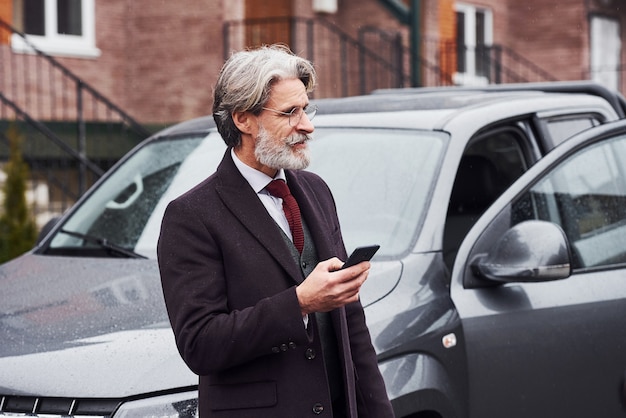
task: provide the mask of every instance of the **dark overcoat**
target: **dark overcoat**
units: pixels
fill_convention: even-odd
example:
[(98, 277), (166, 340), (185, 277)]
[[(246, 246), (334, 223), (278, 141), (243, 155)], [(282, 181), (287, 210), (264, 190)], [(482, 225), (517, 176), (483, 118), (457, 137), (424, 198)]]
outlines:
[[(296, 285), (302, 280), (302, 271), (293, 258), (277, 225), (269, 215), (256, 194), (235, 166), (229, 148), (216, 172), (194, 188), (169, 204), (164, 217), (158, 245), (158, 257), (165, 300), (180, 354), (192, 371), (199, 375), (199, 409), (202, 417), (298, 418), (330, 416), (330, 398), (315, 318), (311, 316), (312, 323), (305, 330), (295, 290)], [(378, 367), (361, 304), (354, 303), (331, 313), (338, 343), (349, 417), (383, 418), (393, 416)], [(310, 230), (320, 261), (335, 257), (345, 260), (346, 254), (333, 198), (328, 187), (318, 176), (308, 172), (286, 170), (287, 181)]]

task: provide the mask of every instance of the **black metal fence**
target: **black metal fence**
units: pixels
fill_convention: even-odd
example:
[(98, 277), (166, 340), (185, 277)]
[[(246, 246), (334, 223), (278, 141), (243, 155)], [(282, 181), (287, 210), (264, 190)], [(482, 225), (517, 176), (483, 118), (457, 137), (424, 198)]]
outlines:
[[(369, 26), (360, 28), (355, 37), (323, 18), (313, 18), (284, 17), (280, 18), (252, 19), (225, 22), (223, 40), (226, 57), (233, 51), (260, 44), (280, 42), (288, 44), (293, 51), (315, 62), (321, 82), (315, 97), (334, 97), (366, 94), (375, 89), (405, 87), (411, 87), (411, 53), (400, 31), (388, 31)], [(501, 45), (481, 46), (472, 49), (437, 39), (423, 39), (420, 46), (420, 56), (417, 62), (422, 86), (437, 86), (477, 82), (490, 84), (548, 81), (557, 80), (554, 76), (514, 51)]]
[[(372, 27), (361, 28), (358, 38), (353, 37), (325, 19), (292, 18), (267, 18), (225, 22), (223, 33), (224, 50), (227, 58), (231, 52), (251, 46), (280, 42), (288, 44), (294, 52), (315, 62), (321, 84), (315, 93), (316, 97), (336, 97), (363, 94), (377, 88), (401, 87), (406, 86), (402, 42), (399, 34), (386, 32)], [(317, 57), (324, 57), (324, 60), (316, 60)]]
[[(457, 74), (466, 74), (471, 73), (477, 77), (482, 77), (490, 84), (517, 83), (530, 82), (557, 81), (556, 77), (546, 71), (531, 61), (509, 48), (499, 45), (483, 45), (472, 48), (455, 45), (445, 50), (444, 53), (456, 56), (458, 63), (456, 70)], [(473, 64), (473, 68), (470, 68), (468, 61), (471, 57)]]

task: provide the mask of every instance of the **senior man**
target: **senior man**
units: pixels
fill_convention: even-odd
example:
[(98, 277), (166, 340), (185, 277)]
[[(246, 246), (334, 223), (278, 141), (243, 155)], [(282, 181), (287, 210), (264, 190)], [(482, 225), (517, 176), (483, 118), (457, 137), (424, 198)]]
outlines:
[(309, 103), (309, 94), (317, 84), (313, 64), (277, 45), (234, 53), (222, 68), (215, 88), (213, 115), (219, 131), (228, 148), (215, 174), (169, 204), (164, 217), (157, 251), (166, 304), (180, 354), (191, 369), (199, 376), (199, 409), (201, 417), (300, 418), (309, 416), (380, 418), (393, 417), (359, 299), (359, 289), (369, 274), (369, 261), (341, 270), (346, 254), (332, 193), (320, 177), (304, 170), (310, 162), (308, 143), (314, 130), (311, 122), (317, 109)]

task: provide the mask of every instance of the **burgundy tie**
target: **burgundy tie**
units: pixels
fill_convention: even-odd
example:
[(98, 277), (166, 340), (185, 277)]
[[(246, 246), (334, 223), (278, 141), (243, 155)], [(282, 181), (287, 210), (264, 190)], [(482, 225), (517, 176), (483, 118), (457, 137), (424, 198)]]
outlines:
[(304, 236), (301, 219), (300, 211), (297, 203), (284, 180), (272, 180), (266, 187), (266, 189), (270, 194), (283, 200), (283, 209), (292, 233), (293, 242), (297, 250), (302, 253), (304, 242)]

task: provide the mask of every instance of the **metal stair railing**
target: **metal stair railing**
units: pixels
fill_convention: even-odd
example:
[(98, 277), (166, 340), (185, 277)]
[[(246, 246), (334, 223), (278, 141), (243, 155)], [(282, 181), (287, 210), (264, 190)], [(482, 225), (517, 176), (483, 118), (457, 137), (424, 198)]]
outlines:
[[(0, 19), (0, 30), (22, 38), (23, 43), (32, 50), (32, 54), (26, 53), (14, 53), (5, 49), (0, 56), (0, 62), (3, 68), (0, 80), (0, 90), (10, 89), (14, 96), (23, 95), (20, 99), (30, 105), (32, 100), (38, 101), (35, 112), (29, 112), (39, 119), (44, 119), (48, 116), (53, 119), (60, 118), (66, 119), (73, 116), (78, 120), (82, 122), (88, 119), (87, 110), (84, 105), (84, 95), (91, 96), (94, 102), (92, 106), (91, 120), (106, 120), (114, 115), (131, 130), (142, 136), (149, 136), (150, 132), (128, 114), (87, 83), (82, 80), (56, 59), (39, 50), (24, 34)], [(49, 72), (49, 92), (55, 101), (67, 106), (55, 107), (56, 103), (49, 101), (50, 107), (47, 112), (44, 108), (45, 103), (37, 97), (42, 91), (33, 92), (26, 90), (34, 84), (39, 84), (45, 81), (42, 76), (44, 70), (43, 65), (47, 65), (50, 71), (56, 71), (57, 75)], [(67, 87), (76, 91), (73, 100), (70, 94), (58, 90)], [(98, 102), (107, 112), (103, 113), (97, 110)], [(10, 63), (11, 71), (7, 68), (7, 59)], [(22, 63), (18, 62), (18, 57), (22, 58)], [(18, 76), (22, 76), (21, 85)], [(70, 105), (75, 105), (73, 111)], [(6, 38), (5, 34), (0, 38)], [(12, 81), (8, 87), (6, 84)], [(34, 57), (39, 59), (30, 59)]]
[[(233, 51), (247, 47), (284, 41), (295, 52), (315, 62), (319, 77), (322, 82), (314, 95), (320, 98), (366, 94), (374, 90), (402, 87), (411, 87), (411, 49), (404, 45), (399, 31), (387, 31), (371, 26), (360, 28), (357, 39), (325, 18), (277, 17), (228, 21), (224, 23), (223, 36), (225, 59)], [(502, 45), (478, 47), (471, 53), (475, 54), (478, 74), (476, 78), (491, 84), (552, 81), (556, 78), (518, 53)], [(466, 52), (464, 47), (458, 48), (455, 42), (438, 39), (423, 39), (422, 44), (422, 53), (418, 61), (423, 86), (436, 86), (449, 85), (459, 82), (458, 60), (464, 58), (457, 56)], [(325, 59), (316, 61), (321, 55)]]
[(557, 81), (557, 78), (532, 61), (526, 58), (511, 48), (501, 45), (497, 45), (493, 47), (485, 47), (489, 56), (489, 62), (495, 63), (491, 67), (494, 74), (494, 84), (510, 83), (531, 82)]
[(45, 125), (31, 117), (14, 103), (6, 97), (0, 91), (0, 101), (5, 106), (9, 107), (15, 114), (18, 120), (22, 120), (35, 129), (48, 140), (58, 147), (61, 152), (66, 154), (74, 159), (78, 161), (99, 178), (104, 174), (104, 170), (99, 166), (90, 160), (84, 155), (75, 150), (57, 136)]
[[(82, 193), (81, 187), (76, 187), (76, 161), (83, 167), (82, 175), (78, 180), (93, 183), (104, 174), (104, 170), (71, 147), (57, 136), (45, 125), (31, 117), (0, 92), (0, 103), (3, 108), (3, 113), (6, 114), (6, 109), (10, 109), (13, 113), (13, 120), (9, 123), (18, 123), (19, 132), (26, 140), (21, 146), (24, 161), (28, 164), (31, 174), (29, 181), (33, 196), (31, 205), (40, 227), (49, 219), (62, 213), (66, 210), (79, 198)], [(7, 150), (11, 147), (3, 129), (0, 133), (0, 143)], [(42, 202), (37, 196), (42, 188), (46, 191), (46, 201)], [(51, 202), (49, 198), (51, 194), (55, 197)]]
[[(126, 152), (151, 133), (120, 108), (54, 58), (37, 49), (25, 35), (0, 19), (0, 131), (13, 121), (18, 121), (20, 129), (25, 132), (26, 140), (22, 145), (24, 160), (29, 164), (34, 183), (46, 182), (50, 197), (48, 212), (62, 212), (74, 202), (109, 168)], [(11, 46), (11, 37), (21, 37), (22, 43), (31, 48), (29, 52), (14, 52)], [(7, 158), (8, 148), (0, 144), (0, 161)]]
[[(448, 64), (448, 78), (453, 79), (458, 76), (457, 82), (468, 74), (476, 80), (481, 80), (486, 83), (493, 84), (558, 81), (557, 78), (532, 61), (526, 58), (511, 48), (499, 44), (489, 45), (480, 45), (475, 47), (459, 46), (453, 41), (441, 41), (429, 39), (425, 43), (429, 49), (437, 51), (430, 54), (436, 61), (441, 62), (453, 63), (452, 68)], [(465, 59), (469, 53), (473, 58), (475, 67), (471, 69), (466, 68), (469, 64)]]
[[(250, 46), (280, 42), (286, 43), (294, 52), (314, 62), (321, 82), (314, 94), (318, 98), (365, 94), (375, 89), (384, 88), (402, 87), (406, 84), (403, 76), (405, 72), (402, 56), (401, 40), (396, 34), (382, 33), (374, 34), (373, 28), (364, 28), (360, 35), (361, 40), (354, 37), (324, 18), (276, 17), (228, 21), (224, 22), (223, 36), (225, 59), (232, 52)], [(316, 57), (325, 57), (317, 61)]]

